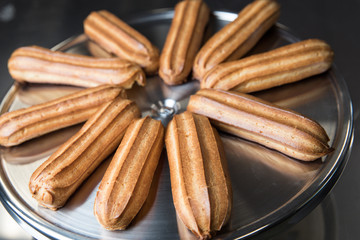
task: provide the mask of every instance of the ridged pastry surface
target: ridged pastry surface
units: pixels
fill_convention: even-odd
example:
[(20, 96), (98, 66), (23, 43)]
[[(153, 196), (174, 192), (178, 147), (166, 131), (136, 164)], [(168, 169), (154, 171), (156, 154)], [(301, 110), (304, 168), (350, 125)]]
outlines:
[(0, 145), (6, 146), (8, 147), (17, 145), (31, 139), (59, 129), (83, 122), (90, 118), (98, 109), (102, 104), (110, 101), (119, 96), (126, 97), (124, 89), (115, 85), (103, 85), (98, 87), (84, 89), (69, 95), (40, 104), (6, 113), (0, 116)]
[(117, 97), (112, 101), (103, 105), (84, 125), (75, 135), (66, 142), (42, 164), (35, 170), (30, 179), (29, 188), (32, 195), (38, 202), (42, 206), (55, 210), (63, 206), (69, 198), (81, 184), (97, 167), (97, 166), (117, 148), (128, 126), (132, 120), (140, 116), (140, 112), (135, 103), (130, 100)]
[(265, 146), (279, 151), (291, 157), (306, 161), (310, 161), (315, 160), (330, 153), (333, 149), (328, 144), (329, 138), (323, 127), (318, 123), (300, 114), (288, 109), (282, 108), (247, 94), (210, 89), (203, 89), (191, 96), (187, 110), (199, 114), (206, 116), (211, 119), (213, 124), (221, 130), (261, 144)]
[(235, 20), (229, 23), (213, 35), (204, 45), (197, 54), (194, 62), (193, 71), (193, 76), (200, 81), (209, 70), (220, 63), (239, 59), (246, 54), (249, 50), (253, 48), (260, 39), (276, 22), (280, 14), (280, 6), (275, 0), (256, 0), (249, 4), (240, 12)]
[(205, 75), (201, 84), (201, 88), (211, 88), (225, 90), (232, 90), (246, 93), (258, 91), (298, 81), (314, 75), (322, 73), (326, 71), (331, 67), (334, 53), (327, 43), (318, 39), (309, 39), (294, 43), (266, 52), (254, 55), (234, 61), (219, 64), (212, 69)]
[(174, 116), (167, 128), (165, 140), (170, 170), (171, 184), (173, 199), (177, 214), (186, 227), (192, 231), (198, 237), (204, 239), (209, 238), (214, 231), (219, 231), (228, 220), (231, 212), (232, 200), (232, 191), (224, 152), (221, 140), (217, 132), (211, 125), (209, 121), (206, 117), (188, 112)]
[(177, 85), (186, 82), (189, 74), (190, 74), (195, 56), (201, 45), (205, 28), (209, 19), (210, 10), (203, 0), (183, 0), (176, 5), (173, 19), (162, 51), (160, 57), (160, 62), (159, 75), (167, 85)]
[(16, 49), (12, 54), (8, 62), (8, 67), (10, 75), (18, 82), (43, 83), (51, 84), (68, 85), (84, 87), (93, 87), (105, 84), (118, 84), (125, 88), (130, 88), (136, 81), (139, 85), (144, 86), (146, 82), (145, 75), (141, 68), (137, 65), (128, 61), (117, 58), (99, 58), (76, 54), (55, 51), (37, 46), (29, 46)]
[(153, 74), (158, 71), (159, 63), (159, 49), (151, 43), (146, 37), (133, 28), (113, 14), (105, 10), (95, 11), (91, 12), (84, 22), (84, 31), (87, 36), (107, 51), (114, 54), (119, 57), (135, 63), (139, 65), (149, 74)]
[(109, 230), (122, 230), (126, 228), (137, 214), (146, 200), (149, 193), (153, 177), (159, 161), (160, 155), (164, 146), (164, 127), (160, 121), (146, 117), (134, 121), (128, 128), (121, 143), (109, 165), (98, 189), (94, 205), (94, 213), (100, 224), (105, 228)]

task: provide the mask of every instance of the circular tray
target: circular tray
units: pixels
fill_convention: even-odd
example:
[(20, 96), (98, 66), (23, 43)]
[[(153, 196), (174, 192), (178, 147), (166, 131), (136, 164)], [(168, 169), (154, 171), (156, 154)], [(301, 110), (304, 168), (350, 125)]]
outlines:
[[(243, 238), (269, 228), (286, 219), (302, 209), (314, 207), (329, 191), (338, 178), (346, 162), (351, 147), (353, 127), (352, 105), (345, 82), (333, 68), (328, 72), (296, 83), (256, 93), (256, 96), (297, 111), (319, 122), (328, 133), (335, 151), (322, 159), (309, 163), (294, 160), (274, 151), (236, 137), (221, 133), (229, 166), (233, 192), (233, 207), (230, 221), (214, 238), (224, 239)], [(28, 189), (29, 176), (44, 160), (82, 126), (75, 126), (58, 131), (11, 148), (1, 148), (0, 183), (0, 196), (4, 205), (13, 217), (31, 234), (37, 238), (45, 237), (60, 239), (173, 239), (193, 237), (177, 218), (172, 201), (169, 171), (165, 151), (162, 155), (152, 186), (152, 190), (144, 206), (128, 229), (124, 231), (107, 231), (100, 226), (93, 214), (93, 204), (98, 185), (109, 161), (107, 160), (92, 174), (61, 209), (54, 211), (40, 207), (32, 197)], [(158, 76), (147, 79), (146, 87), (135, 87), (127, 92), (130, 99), (134, 99), (142, 111), (143, 116), (148, 115), (162, 120), (165, 126), (173, 114), (185, 111), (189, 96), (197, 91), (199, 86), (198, 82), (190, 79), (186, 84), (175, 86), (166, 86)], [(47, 85), (20, 85), (14, 84), (2, 102), (1, 113), (43, 102), (79, 90), (75, 87)], [(132, 17), (127, 22), (146, 36), (161, 50), (173, 16), (173, 11), (164, 9)], [(249, 54), (266, 51), (299, 40), (285, 27), (277, 23), (261, 40)], [(64, 41), (53, 48), (56, 50), (86, 54), (94, 50), (84, 34)], [(215, 11), (212, 16), (206, 35), (208, 37), (229, 22), (236, 18), (237, 14), (226, 12)]]

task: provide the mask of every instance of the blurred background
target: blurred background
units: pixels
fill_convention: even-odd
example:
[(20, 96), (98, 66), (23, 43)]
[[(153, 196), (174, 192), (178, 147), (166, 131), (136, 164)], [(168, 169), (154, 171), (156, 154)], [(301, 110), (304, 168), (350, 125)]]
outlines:
[[(279, 22), (290, 28), (300, 39), (315, 38), (323, 39), (331, 45), (335, 53), (335, 64), (348, 85), (354, 108), (355, 138), (351, 156), (341, 177), (327, 197), (310, 213), (302, 214), (289, 220), (284, 224), (256, 237), (258, 239), (360, 239), (360, 229), (358, 225), (360, 218), (360, 173), (360, 163), (358, 159), (360, 155), (360, 144), (357, 138), (359, 131), (357, 127), (359, 122), (360, 86), (359, 72), (360, 40), (360, 31), (358, 25), (360, 21), (360, 0), (347, 0), (343, 1), (331, 0), (278, 0), (282, 7)], [(36, 0), (0, 0), (0, 96), (2, 100), (13, 83), (7, 71), (7, 61), (12, 51), (19, 47), (29, 45), (37, 45), (50, 48), (69, 37), (82, 33), (82, 22), (91, 11), (95, 10), (106, 9), (118, 15), (120, 18), (159, 8), (172, 8), (178, 1), (170, 0), (121, 0), (117, 1), (105, 0), (98, 1), (86, 0), (64, 0), (58, 1)], [(31, 235), (20, 227), (0, 203), (0, 239), (32, 239)], [(205, 0), (212, 10), (224, 10), (238, 13), (250, 0)]]

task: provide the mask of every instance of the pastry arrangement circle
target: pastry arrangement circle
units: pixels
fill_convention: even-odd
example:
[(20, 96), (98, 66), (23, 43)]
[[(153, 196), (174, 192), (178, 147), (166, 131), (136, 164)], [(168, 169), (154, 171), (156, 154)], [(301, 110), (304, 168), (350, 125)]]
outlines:
[[(108, 11), (92, 12), (84, 22), (84, 32), (89, 39), (88, 50), (93, 56), (87, 56), (50, 50), (36, 46), (24, 47), (16, 49), (9, 60), (9, 73), (18, 82), (74, 85), (86, 88), (72, 94), (41, 104), (3, 114), (0, 118), (0, 144), (7, 147), (14, 146), (47, 133), (86, 121), (83, 127), (38, 167), (31, 177), (29, 187), (31, 193), (41, 206), (55, 210), (64, 206), (69, 198), (89, 176), (112, 152), (116, 152), (104, 176), (96, 195), (94, 214), (101, 225), (107, 230), (125, 230), (146, 201), (162, 150), (166, 146), (169, 163), (172, 195), (176, 212), (182, 225), (198, 238), (210, 238), (228, 224), (232, 209), (232, 188), (222, 141), (218, 134), (218, 130), (259, 144), (301, 161), (315, 161), (335, 150), (327, 144), (330, 140), (324, 128), (317, 122), (301, 114), (249, 94), (258, 91), (296, 82), (330, 70), (334, 54), (326, 42), (316, 39), (305, 40), (262, 53), (244, 57), (276, 22), (279, 15), (279, 6), (274, 0), (256, 0), (244, 8), (235, 19), (211, 37), (201, 46), (210, 11), (202, 0), (181, 1), (175, 8), (174, 16), (163, 48), (161, 52), (144, 36)], [(158, 121), (148, 117), (141, 117), (141, 112), (135, 101), (129, 100), (125, 89), (132, 89), (135, 84), (146, 86), (148, 76), (153, 76), (158, 72), (165, 84), (172, 86), (180, 85), (188, 81), (200, 81), (200, 90), (190, 96), (186, 111), (178, 115), (176, 102), (153, 107), (158, 117), (170, 119), (166, 128)], [(251, 34), (246, 36), (240, 34), (243, 31)], [(246, 19), (257, 19), (252, 22)]]

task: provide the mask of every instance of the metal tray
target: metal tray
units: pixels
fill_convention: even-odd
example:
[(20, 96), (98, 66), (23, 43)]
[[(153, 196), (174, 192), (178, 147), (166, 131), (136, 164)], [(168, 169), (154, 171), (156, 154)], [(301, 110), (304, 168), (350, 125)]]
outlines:
[[(353, 125), (352, 105), (346, 85), (333, 66), (329, 72), (296, 83), (256, 93), (257, 96), (299, 112), (319, 122), (326, 130), (331, 140), (330, 144), (335, 147), (335, 151), (322, 159), (309, 163), (294, 160), (274, 151), (236, 137), (221, 133), (225, 147), (233, 190), (233, 207), (230, 222), (213, 239), (245, 238), (272, 227), (288, 218), (299, 211), (313, 208), (328, 192), (337, 180), (345, 165), (351, 148)], [(39, 207), (28, 191), (28, 184), (31, 173), (57, 148), (81, 127), (79, 125), (58, 131), (11, 148), (1, 148), (0, 183), (0, 198), (9, 213), (31, 234), (36, 238), (75, 239), (165, 239), (193, 238), (177, 218), (172, 201), (170, 181), (166, 155), (164, 150), (152, 186), (152, 190), (146, 203), (129, 228), (124, 231), (107, 231), (100, 226), (93, 214), (93, 204), (98, 185), (109, 161), (105, 161), (86, 181), (61, 209), (54, 211)], [(166, 86), (158, 76), (147, 79), (147, 84), (144, 88), (136, 86), (128, 92), (128, 96), (136, 101), (143, 113), (162, 120), (165, 125), (171, 118), (172, 114), (181, 112), (185, 110), (189, 96), (199, 88), (198, 82), (190, 79), (188, 83), (178, 86)], [(43, 102), (80, 89), (75, 87), (47, 85), (20, 85), (14, 84), (2, 102), (1, 113)], [(173, 16), (173, 10), (163, 9), (134, 16), (125, 20), (146, 36), (161, 49)], [(266, 51), (299, 40), (283, 25), (277, 24), (261, 40), (249, 54)], [(53, 48), (57, 50), (87, 54), (94, 50), (84, 34), (64, 41)], [(237, 14), (226, 12), (214, 11), (206, 35), (208, 37), (229, 22), (236, 18)]]

